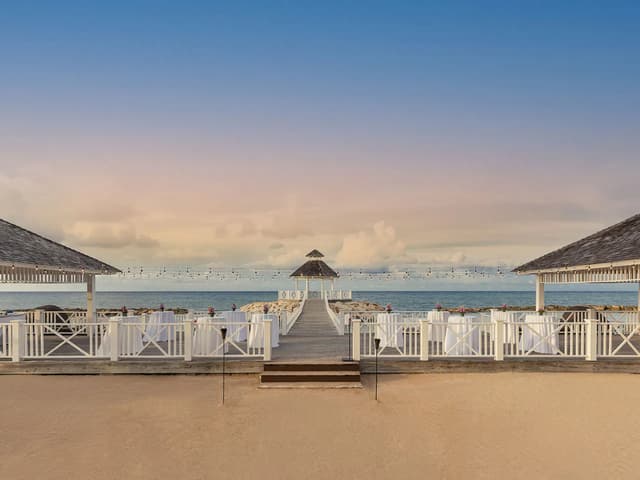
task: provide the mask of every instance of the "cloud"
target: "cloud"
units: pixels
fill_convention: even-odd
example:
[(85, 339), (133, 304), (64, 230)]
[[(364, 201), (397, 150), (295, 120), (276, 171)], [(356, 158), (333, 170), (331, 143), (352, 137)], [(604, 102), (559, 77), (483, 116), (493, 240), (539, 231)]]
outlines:
[(346, 236), (336, 257), (336, 266), (343, 267), (382, 268), (405, 263), (411, 263), (416, 261), (406, 253), (406, 244), (397, 238), (395, 229), (391, 226), (386, 225), (384, 221), (380, 221), (374, 224), (371, 231), (363, 231)]
[(76, 246), (97, 248), (112, 249), (131, 247), (135, 247), (145, 249), (152, 248), (158, 245), (158, 241), (148, 235), (137, 233), (135, 227), (129, 225), (107, 224), (93, 225), (80, 223), (75, 225), (73, 229), (67, 233), (66, 237), (70, 243)]

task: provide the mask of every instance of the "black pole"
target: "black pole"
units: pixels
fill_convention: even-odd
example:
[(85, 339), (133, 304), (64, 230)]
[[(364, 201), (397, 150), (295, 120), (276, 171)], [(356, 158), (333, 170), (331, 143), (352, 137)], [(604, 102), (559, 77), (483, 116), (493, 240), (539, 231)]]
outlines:
[(225, 341), (226, 337), (227, 329), (226, 327), (222, 327), (221, 330), (221, 334), (223, 342), (222, 347), (222, 354), (223, 358), (222, 367), (222, 403), (224, 406), (225, 396)]
[(378, 398), (378, 352), (380, 343), (380, 339), (375, 337), (374, 341), (375, 347), (375, 399), (377, 402)]

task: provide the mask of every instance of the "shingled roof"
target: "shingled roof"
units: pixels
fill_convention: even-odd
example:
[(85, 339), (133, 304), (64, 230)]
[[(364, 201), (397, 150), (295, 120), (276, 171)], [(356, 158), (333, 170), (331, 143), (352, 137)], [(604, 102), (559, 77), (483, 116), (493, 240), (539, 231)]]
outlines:
[(532, 272), (542, 270), (588, 266), (628, 261), (640, 261), (640, 213), (603, 230), (545, 255), (516, 268), (514, 272), (521, 273)]
[(337, 278), (338, 274), (323, 261), (319, 260), (311, 260), (308, 261), (293, 272), (289, 277), (302, 277), (325, 278)]
[(25, 229), (4, 220), (0, 219), (0, 265), (12, 266), (50, 268), (62, 270), (69, 272), (80, 272), (100, 274), (113, 274), (121, 271), (105, 263)]
[(308, 258), (323, 258), (324, 256), (323, 254), (316, 249), (314, 249), (305, 256)]

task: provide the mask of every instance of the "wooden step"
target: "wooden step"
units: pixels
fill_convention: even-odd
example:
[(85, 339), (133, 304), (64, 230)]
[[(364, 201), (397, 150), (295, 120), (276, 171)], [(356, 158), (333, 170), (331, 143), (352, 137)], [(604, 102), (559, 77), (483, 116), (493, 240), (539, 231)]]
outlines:
[(359, 362), (316, 362), (312, 363), (298, 362), (272, 362), (264, 364), (264, 372), (299, 372), (322, 371), (334, 372), (339, 371), (344, 371), (359, 372)]
[(264, 371), (260, 377), (260, 386), (277, 386), (281, 388), (307, 386), (311, 388), (321, 388), (324, 384), (328, 389), (337, 387), (344, 388), (351, 387), (358, 388), (362, 386), (359, 366), (359, 362), (318, 361), (320, 362), (272, 362), (264, 364)]
[(267, 382), (259, 385), (258, 388), (263, 389), (362, 389), (363, 387), (360, 382), (302, 382), (298, 383), (290, 382)]
[(266, 372), (261, 375), (261, 383), (286, 382), (293, 382), (297, 383), (304, 382), (360, 382), (361, 378), (359, 372), (335, 372), (312, 371), (308, 372)]

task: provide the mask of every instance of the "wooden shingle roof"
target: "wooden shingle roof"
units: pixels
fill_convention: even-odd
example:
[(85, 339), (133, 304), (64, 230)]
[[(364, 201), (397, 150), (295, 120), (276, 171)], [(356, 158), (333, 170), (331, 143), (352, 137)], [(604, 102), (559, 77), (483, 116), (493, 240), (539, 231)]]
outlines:
[(323, 261), (319, 260), (309, 260), (293, 272), (289, 277), (300, 277), (323, 278), (337, 278), (338, 274)]
[(81, 272), (99, 274), (113, 274), (121, 271), (101, 261), (65, 246), (4, 220), (0, 219), (0, 265), (11, 266), (34, 267), (56, 269), (71, 272)]
[(606, 264), (629, 261), (640, 261), (640, 213), (623, 221), (536, 259), (518, 267), (513, 271), (519, 273), (534, 272), (534, 271)]

